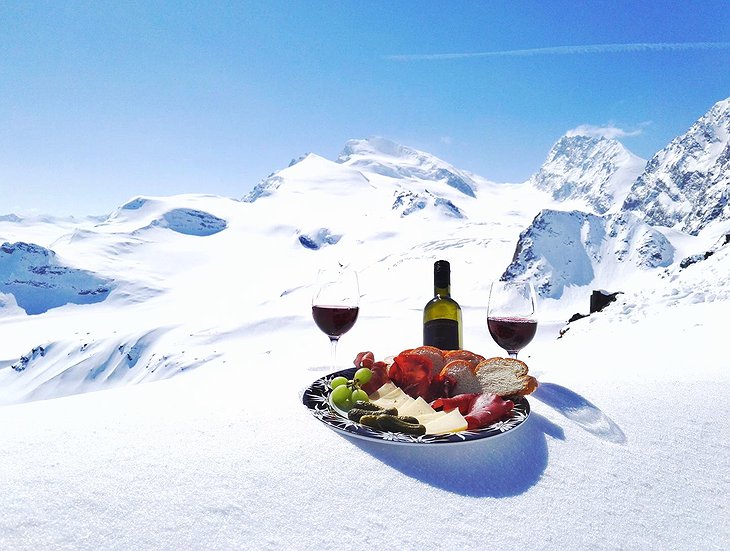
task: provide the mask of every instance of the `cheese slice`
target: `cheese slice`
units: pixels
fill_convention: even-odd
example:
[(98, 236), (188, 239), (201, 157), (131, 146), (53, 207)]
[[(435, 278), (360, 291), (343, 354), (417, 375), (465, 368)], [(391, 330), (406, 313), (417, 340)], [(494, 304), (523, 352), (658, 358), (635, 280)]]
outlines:
[(370, 400), (373, 401), (377, 400), (396, 390), (400, 390), (396, 385), (389, 381), (385, 383), (373, 393), (369, 395)]
[(397, 400), (403, 401), (405, 395), (401, 389), (397, 388), (393, 391), (392, 391), (385, 395), (375, 399), (371, 399), (370, 402), (384, 408), (393, 407), (392, 403)]
[(389, 408), (394, 407), (397, 409), (408, 402), (408, 401), (413, 399), (405, 393), (399, 388), (397, 390), (379, 399), (372, 401), (375, 404), (386, 409)]
[(418, 420), (420, 424), (425, 425), (431, 421), (442, 417), (448, 414), (442, 411), (434, 411), (433, 413), (429, 413), (415, 416)]
[(406, 399), (400, 402), (396, 407), (398, 411), (398, 415), (408, 415), (402, 412), (408, 408), (417, 400), (414, 400), (411, 396), (407, 395), (406, 394)]
[(421, 416), (434, 413), (436, 411), (420, 396), (398, 409), (399, 415), (403, 415), (412, 416), (420, 419)]
[(394, 402), (392, 407), (396, 407), (394, 408), (399, 409), (404, 405), (413, 400), (410, 396), (404, 393), (403, 394), (403, 395), (400, 399), (396, 399)]
[(457, 408), (451, 411), (440, 417), (427, 422), (424, 425), (426, 429), (426, 434), (431, 434), (433, 435), (466, 430), (469, 425)]

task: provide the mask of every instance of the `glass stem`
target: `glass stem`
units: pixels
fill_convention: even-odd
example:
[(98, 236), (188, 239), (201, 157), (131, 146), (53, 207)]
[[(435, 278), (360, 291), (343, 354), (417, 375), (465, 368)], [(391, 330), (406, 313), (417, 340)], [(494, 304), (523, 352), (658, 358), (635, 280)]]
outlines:
[(513, 359), (517, 359), (517, 352), (510, 352), (512, 351), (508, 352), (508, 356)]
[(335, 371), (336, 369), (336, 353), (339, 337), (330, 337), (331, 347), (331, 358), (332, 370)]

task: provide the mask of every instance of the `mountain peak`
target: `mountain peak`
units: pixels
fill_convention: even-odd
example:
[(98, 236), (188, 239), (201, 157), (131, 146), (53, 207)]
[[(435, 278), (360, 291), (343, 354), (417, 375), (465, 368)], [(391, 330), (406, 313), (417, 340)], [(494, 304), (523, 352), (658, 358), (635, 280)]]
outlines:
[(370, 172), (392, 178), (418, 180), (429, 182), (442, 182), (454, 189), (470, 197), (476, 197), (477, 184), (472, 178), (452, 165), (432, 155), (381, 137), (372, 137), (365, 139), (349, 140), (338, 157), (337, 162), (341, 164), (355, 168), (364, 172)]
[(551, 193), (554, 199), (561, 201), (573, 199), (583, 199), (597, 213), (602, 214), (623, 201), (633, 182), (643, 170), (646, 162), (632, 153), (616, 140), (603, 137), (594, 137), (576, 134), (566, 134), (554, 144), (541, 168), (530, 178), (530, 182), (539, 189)]
[(291, 191), (303, 192), (308, 190), (312, 192), (320, 190), (338, 194), (347, 192), (348, 188), (369, 185), (368, 179), (360, 171), (332, 161), (313, 153), (309, 153), (294, 160), (285, 168), (273, 173), (256, 185), (247, 195), (242, 198), (242, 202), (253, 202), (260, 198), (272, 195), (286, 182), (286, 186), (282, 188)]
[(369, 155), (367, 156), (381, 155), (398, 158), (405, 157), (417, 157), (419, 152), (382, 137), (375, 136), (364, 139), (354, 139), (347, 141), (344, 147), (338, 158), (338, 162), (342, 163), (346, 163), (351, 157), (359, 155)]

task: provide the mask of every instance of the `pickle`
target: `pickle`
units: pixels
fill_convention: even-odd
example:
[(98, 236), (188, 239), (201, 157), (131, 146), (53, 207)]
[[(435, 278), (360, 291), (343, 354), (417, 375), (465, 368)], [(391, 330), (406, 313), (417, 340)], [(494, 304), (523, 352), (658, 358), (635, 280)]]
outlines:
[(353, 408), (364, 410), (372, 412), (383, 413), (397, 415), (397, 411), (396, 408), (384, 408), (378, 405), (371, 402), (367, 401), (358, 400), (353, 403)]
[[(385, 431), (394, 432), (401, 432), (407, 434), (419, 436), (425, 434), (426, 428), (417, 422), (409, 422), (403, 419), (408, 419), (408, 417), (400, 417), (392, 415), (382, 414), (377, 416), (375, 421), (378, 428)], [(416, 419), (411, 417), (410, 419)]]
[[(349, 419), (357, 422), (361, 422), (361, 417), (365, 415), (372, 415), (376, 416), (385, 414), (390, 415), (397, 416), (397, 410), (393, 408), (384, 409), (377, 411), (366, 410), (358, 407), (354, 407), (348, 411), (348, 417)], [(411, 417), (403, 420), (411, 422), (416, 422), (418, 421), (414, 418)]]
[(360, 408), (355, 406), (348, 411), (348, 418), (353, 421), (357, 422), (361, 422), (361, 418), (366, 415), (371, 415), (377, 416), (383, 413), (380, 411), (373, 411)]
[(364, 415), (358, 420), (362, 424), (372, 428), (379, 428), (378, 423), (378, 418), (382, 415), (377, 413), (373, 413), (375, 414), (370, 414)]

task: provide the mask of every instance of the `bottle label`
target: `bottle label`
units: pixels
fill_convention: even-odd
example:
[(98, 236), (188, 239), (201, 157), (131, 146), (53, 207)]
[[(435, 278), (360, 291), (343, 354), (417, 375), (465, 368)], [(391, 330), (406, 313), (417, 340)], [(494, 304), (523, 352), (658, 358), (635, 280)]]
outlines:
[(428, 321), (424, 324), (423, 333), (423, 344), (426, 346), (432, 346), (444, 350), (454, 350), (459, 349), (459, 334), (457, 321), (448, 319), (437, 319)]

